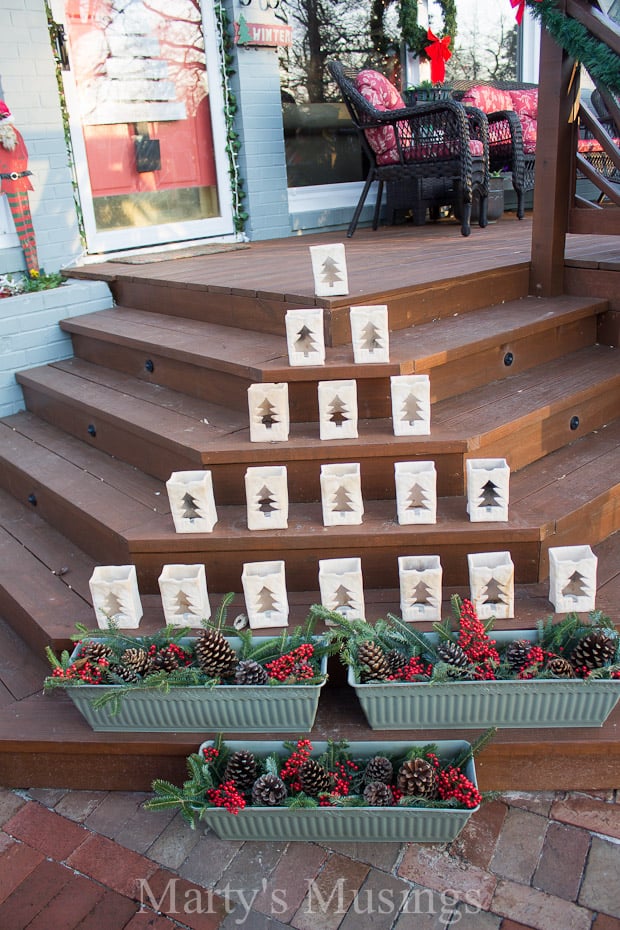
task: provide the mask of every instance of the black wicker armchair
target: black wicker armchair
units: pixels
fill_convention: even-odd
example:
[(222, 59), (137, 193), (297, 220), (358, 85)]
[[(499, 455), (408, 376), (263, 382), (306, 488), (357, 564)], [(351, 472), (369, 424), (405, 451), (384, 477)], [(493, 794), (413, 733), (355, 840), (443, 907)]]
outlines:
[(463, 105), (452, 100), (425, 103), (397, 109), (377, 108), (368, 101), (358, 88), (360, 76), (374, 72), (356, 73), (344, 68), (340, 62), (333, 61), (328, 64), (329, 70), (340, 90), (358, 134), (361, 145), (370, 165), (366, 180), (347, 233), (348, 238), (353, 236), (373, 180), (378, 182), (372, 229), (377, 229), (384, 184), (410, 184), (419, 198), (421, 184), (443, 179), (450, 187), (449, 197), (461, 222), (461, 231), (464, 236), (470, 235), (471, 208), (474, 191), (480, 198), (479, 226), (487, 226), (488, 162), (486, 119), (478, 111), (476, 119), (467, 113)]

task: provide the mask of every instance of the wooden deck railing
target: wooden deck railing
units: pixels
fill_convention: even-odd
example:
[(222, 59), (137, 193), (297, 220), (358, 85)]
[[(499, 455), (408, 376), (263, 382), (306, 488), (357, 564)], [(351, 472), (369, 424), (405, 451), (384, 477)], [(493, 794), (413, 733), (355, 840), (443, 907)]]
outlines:
[[(579, 66), (543, 27), (541, 37), (538, 121), (530, 291), (543, 297), (563, 293), (565, 239), (567, 232), (620, 235), (620, 184), (614, 178), (620, 178), (620, 150), (614, 140), (620, 136), (620, 110), (616, 96), (599, 85), (599, 90), (614, 124), (611, 134), (594, 112), (579, 101)], [(620, 55), (620, 31), (616, 23), (588, 0), (558, 0), (563, 12), (581, 23), (598, 39)], [(582, 124), (604, 150), (599, 158), (587, 157), (577, 152), (578, 132)], [(578, 172), (588, 178), (601, 193), (595, 203), (576, 196), (576, 178)]]

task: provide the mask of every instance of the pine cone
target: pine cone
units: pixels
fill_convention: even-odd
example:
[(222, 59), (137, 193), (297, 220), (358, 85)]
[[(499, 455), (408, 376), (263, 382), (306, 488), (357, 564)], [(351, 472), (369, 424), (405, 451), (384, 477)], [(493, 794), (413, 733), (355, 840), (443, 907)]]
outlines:
[(107, 645), (102, 642), (91, 641), (82, 644), (79, 656), (82, 659), (87, 659), (90, 661), (96, 661), (101, 658), (108, 658), (113, 654), (113, 650)]
[(254, 756), (251, 752), (244, 750), (240, 750), (233, 753), (229, 758), (223, 776), (222, 781), (227, 781), (232, 780), (238, 789), (242, 791), (251, 786), (254, 782), (256, 778), (256, 761)]
[(237, 657), (233, 649), (220, 631), (212, 628), (205, 628), (199, 634), (195, 647), (196, 658), (203, 672), (210, 677), (229, 677), (233, 672), (237, 664)]
[(576, 669), (585, 668), (589, 670), (600, 668), (613, 659), (616, 651), (616, 643), (608, 634), (601, 630), (594, 630), (585, 636), (574, 649), (570, 659), (571, 663)]
[(575, 671), (571, 663), (565, 658), (561, 656), (553, 655), (548, 660), (546, 664), (546, 670), (556, 677), (559, 678), (575, 678)]
[(461, 669), (465, 670), (470, 664), (469, 658), (461, 646), (457, 643), (451, 640), (443, 640), (439, 642), (436, 651), (438, 656), (441, 661), (457, 669)]
[(176, 652), (168, 647), (162, 647), (152, 656), (150, 656), (148, 665), (145, 670), (145, 674), (150, 674), (159, 671), (171, 672), (179, 667), (179, 660)]
[(317, 762), (313, 759), (309, 757), (300, 767), (298, 771), (299, 778), (303, 791), (311, 797), (317, 797), (321, 794), (328, 793), (331, 787), (331, 779), (329, 773)]
[(361, 668), (360, 675), (360, 680), (364, 682), (381, 680), (385, 680), (390, 674), (390, 667), (384, 653), (382, 648), (371, 640), (368, 640), (361, 643), (358, 648), (357, 659), (358, 663)]
[(381, 756), (374, 756), (367, 763), (364, 773), (364, 780), (366, 783), (377, 782), (382, 782), (386, 784), (390, 784), (393, 778), (393, 766), (388, 758)]
[(526, 665), (532, 647), (532, 643), (526, 640), (515, 640), (510, 642), (505, 651), (505, 659), (511, 668), (516, 671), (521, 669)]
[(269, 679), (267, 671), (258, 663), (252, 660), (244, 660), (239, 662), (235, 670), (234, 681), (236, 685), (263, 685), (267, 683)]
[(113, 663), (109, 665), (109, 672), (128, 683), (134, 683), (140, 681), (139, 677), (134, 670), (119, 664)]
[(143, 676), (149, 668), (150, 664), (150, 659), (146, 651), (141, 648), (127, 648), (122, 654), (120, 660), (122, 665), (134, 671), (138, 675)]
[(436, 788), (436, 774), (434, 766), (422, 758), (414, 758), (403, 763), (397, 775), (396, 787), (406, 795), (428, 798), (434, 797)]
[(277, 776), (270, 773), (266, 773), (258, 778), (254, 783), (252, 787), (252, 803), (261, 806), (276, 806), (281, 803), (287, 796), (287, 789), (283, 781)]
[(393, 805), (394, 800), (392, 790), (389, 785), (381, 781), (375, 781), (368, 784), (365, 788), (363, 794), (364, 799), (369, 806), (376, 806), (380, 807)]
[(389, 674), (393, 675), (407, 665), (407, 657), (399, 649), (391, 649), (384, 655), (389, 667)]

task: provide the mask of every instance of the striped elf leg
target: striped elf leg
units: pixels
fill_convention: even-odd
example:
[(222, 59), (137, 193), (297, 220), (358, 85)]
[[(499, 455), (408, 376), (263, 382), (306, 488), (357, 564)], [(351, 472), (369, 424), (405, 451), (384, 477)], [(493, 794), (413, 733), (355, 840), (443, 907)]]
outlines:
[(33, 227), (29, 201), (29, 196), (27, 191), (22, 192), (6, 193), (9, 206), (24, 255), (28, 272), (39, 269), (35, 235)]

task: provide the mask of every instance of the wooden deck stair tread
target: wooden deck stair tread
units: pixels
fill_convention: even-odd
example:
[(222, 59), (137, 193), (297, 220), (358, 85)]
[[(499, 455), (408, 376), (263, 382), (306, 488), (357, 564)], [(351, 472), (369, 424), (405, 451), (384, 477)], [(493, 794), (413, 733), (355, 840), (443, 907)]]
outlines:
[(421, 368), (427, 369), (501, 342), (513, 341), (527, 335), (539, 335), (562, 322), (563, 326), (602, 311), (605, 302), (573, 297), (552, 298), (543, 300), (530, 297), (427, 323), (391, 334), (390, 363), (373, 366), (354, 366), (351, 346), (327, 347), (325, 366), (289, 366), (284, 336), (254, 333), (209, 322), (186, 319), (124, 307), (68, 319), (61, 324), (66, 331), (186, 361), (195, 365), (252, 377), (257, 381), (284, 381), (315, 380), (328, 373), (333, 377), (375, 378), (381, 374), (413, 373)]

